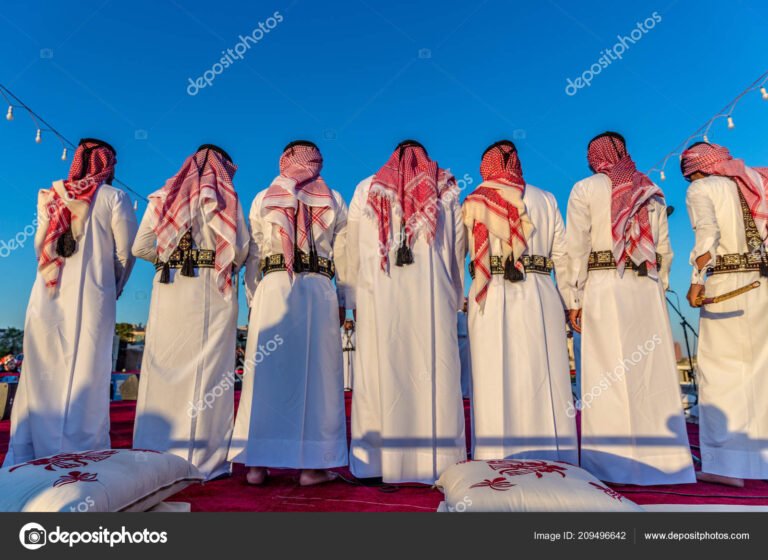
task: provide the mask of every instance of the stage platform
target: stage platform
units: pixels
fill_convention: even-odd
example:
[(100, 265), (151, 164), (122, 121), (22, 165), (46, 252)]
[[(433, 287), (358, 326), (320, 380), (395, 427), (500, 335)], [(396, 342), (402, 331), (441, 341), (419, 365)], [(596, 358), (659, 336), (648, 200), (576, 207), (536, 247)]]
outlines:
[[(275, 512), (296, 511), (386, 511), (435, 512), (442, 500), (442, 493), (426, 485), (365, 486), (356, 482), (347, 469), (339, 469), (342, 478), (332, 483), (308, 488), (300, 487), (297, 482), (298, 472), (287, 470), (272, 471), (269, 482), (261, 488), (246, 485), (243, 466), (236, 465), (232, 477), (190, 487), (173, 497), (169, 501), (190, 503), (193, 512), (200, 511), (216, 512), (221, 511), (271, 511)], [(685, 485), (644, 487), (626, 486), (612, 486), (618, 491), (639, 504), (673, 504), (731, 506), (768, 506), (768, 481), (748, 481), (745, 488), (739, 489), (704, 483)], [(135, 400), (111, 403), (112, 443), (115, 448), (127, 448), (131, 447)], [(4, 458), (8, 444), (10, 424), (7, 420), (0, 422), (0, 461)], [(689, 424), (689, 435), (696, 455), (698, 442), (697, 426)], [(347, 393), (347, 416), (348, 420), (352, 394)], [(465, 400), (465, 409), (469, 423), (468, 404)]]

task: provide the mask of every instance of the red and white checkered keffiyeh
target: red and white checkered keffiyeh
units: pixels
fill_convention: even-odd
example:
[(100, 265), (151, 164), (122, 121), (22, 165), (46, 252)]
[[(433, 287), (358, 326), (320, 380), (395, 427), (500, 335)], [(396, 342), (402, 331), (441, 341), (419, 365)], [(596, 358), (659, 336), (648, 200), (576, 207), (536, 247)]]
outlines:
[(392, 243), (392, 234), (390, 230), (393, 210), (399, 214), (405, 225), (405, 242), (411, 250), (415, 239), (421, 232), (429, 245), (434, 241), (437, 225), (438, 204), (446, 195), (457, 196), (458, 190), (454, 177), (449, 171), (439, 168), (437, 162), (430, 159), (424, 148), (416, 145), (405, 145), (397, 148), (385, 164), (373, 177), (367, 199), (366, 214), (376, 220), (378, 228), (381, 259), (381, 269), (386, 272), (389, 265), (389, 253)]
[(588, 162), (594, 172), (607, 175), (612, 184), (611, 215), (613, 246), (612, 250), (619, 275), (623, 273), (628, 256), (637, 266), (646, 263), (648, 274), (651, 278), (657, 279), (656, 246), (650, 224), (648, 209), (649, 202), (653, 197), (664, 198), (663, 193), (646, 175), (638, 171), (627, 151), (624, 142), (618, 137), (607, 135), (596, 138), (590, 143), (588, 149)]
[(701, 143), (695, 145), (683, 152), (681, 163), (683, 175), (687, 178), (698, 171), (708, 175), (716, 175), (728, 177), (735, 181), (746, 201), (764, 244), (768, 244), (768, 202), (765, 191), (768, 186), (768, 168), (751, 168), (761, 176), (763, 185), (757, 185), (750, 176), (743, 160), (733, 158), (728, 149), (716, 144)]
[(58, 254), (56, 248), (58, 239), (70, 228), (74, 239), (78, 240), (83, 236), (85, 221), (93, 198), (98, 188), (105, 182), (112, 180), (116, 163), (115, 153), (108, 147), (96, 141), (87, 140), (80, 143), (75, 152), (67, 180), (54, 182), (51, 189), (42, 190), (40, 194), (42, 204), (49, 220), (46, 233), (38, 259), (38, 267), (50, 294), (54, 294), (59, 284), (64, 258)]
[(281, 156), (279, 164), (280, 175), (276, 177), (264, 196), (262, 214), (266, 221), (277, 226), (280, 235), (284, 258), (289, 278), (293, 279), (294, 244), (305, 253), (309, 253), (309, 232), (326, 231), (335, 221), (333, 194), (320, 175), (323, 163), (322, 155), (317, 147), (299, 143), (288, 147)]
[(511, 255), (517, 269), (522, 270), (522, 265), (518, 260), (527, 248), (527, 240), (533, 228), (523, 201), (525, 186), (520, 161), (516, 150), (513, 145), (500, 143), (487, 150), (481, 161), (480, 170), (483, 181), (474, 192), (467, 196), (463, 208), (463, 221), (472, 233), (473, 245), (472, 257), (475, 274), (474, 281), (480, 283), (475, 295), (475, 300), (483, 311), (491, 276), (490, 255), (490, 233), (501, 239), (503, 243), (503, 263)]
[(238, 197), (232, 182), (237, 166), (216, 150), (205, 148), (188, 157), (178, 172), (166, 182), (162, 188), (149, 196), (149, 214), (151, 227), (156, 234), (158, 261), (167, 262), (177, 247), (182, 237), (193, 225), (197, 212), (203, 212), (206, 224), (214, 231), (216, 240), (214, 270), (218, 291), (229, 300), (232, 290), (232, 265), (234, 261), (237, 232), (237, 219)]

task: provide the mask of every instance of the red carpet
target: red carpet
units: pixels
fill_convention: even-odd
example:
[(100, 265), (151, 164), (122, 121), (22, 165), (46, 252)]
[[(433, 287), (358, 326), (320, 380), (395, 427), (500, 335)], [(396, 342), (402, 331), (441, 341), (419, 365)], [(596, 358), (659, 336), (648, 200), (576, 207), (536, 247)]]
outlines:
[[(298, 471), (285, 470), (273, 471), (267, 485), (253, 488), (245, 483), (243, 466), (235, 465), (233, 477), (190, 487), (171, 500), (191, 503), (194, 511), (435, 511), (443, 496), (438, 490), (422, 485), (394, 487), (367, 487), (342, 480), (332, 483), (310, 488), (302, 488), (297, 483)], [(748, 481), (745, 488), (739, 489), (704, 483), (689, 485), (644, 487), (626, 486), (614, 486), (617, 490), (639, 504), (683, 503), (690, 504), (731, 504), (768, 505), (768, 481)], [(111, 403), (111, 431), (113, 446), (117, 448), (127, 448), (131, 446), (135, 401)], [(4, 458), (8, 443), (10, 423), (3, 420), (0, 424), (0, 462)], [(698, 445), (698, 428), (689, 424), (689, 433), (692, 445)], [(339, 469), (339, 473), (349, 481), (354, 481), (347, 469)], [(347, 392), (347, 405), (348, 419), (351, 395)], [(468, 403), (464, 403), (469, 426)]]

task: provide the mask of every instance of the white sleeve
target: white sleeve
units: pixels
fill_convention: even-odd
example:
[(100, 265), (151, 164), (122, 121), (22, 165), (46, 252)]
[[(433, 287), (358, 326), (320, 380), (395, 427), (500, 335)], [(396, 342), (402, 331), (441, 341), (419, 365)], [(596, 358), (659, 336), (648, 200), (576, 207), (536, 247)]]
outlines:
[(156, 241), (156, 235), (151, 226), (149, 218), (150, 214), (153, 210), (149, 206), (144, 214), (132, 247), (132, 253), (134, 257), (142, 259), (154, 264), (157, 260)]
[(553, 195), (550, 195), (553, 207), (554, 219), (554, 235), (552, 244), (551, 257), (554, 264), (555, 275), (559, 291), (564, 302), (568, 302), (570, 298), (567, 279), (568, 277), (568, 257), (566, 243), (565, 228), (561, 213)]
[(674, 255), (670, 242), (668, 225), (667, 208), (664, 203), (658, 202), (657, 207), (659, 214), (659, 237), (656, 243), (656, 251), (661, 257), (661, 267), (659, 271), (659, 278), (665, 291), (669, 288), (669, 276)]
[(50, 221), (50, 217), (45, 201), (47, 197), (47, 190), (40, 190), (38, 195), (37, 226), (34, 241), (34, 247), (37, 259), (39, 259), (42, 248)]
[(237, 209), (236, 244), (235, 251), (234, 268), (235, 272), (239, 271), (241, 267), (245, 264), (249, 254), (250, 242), (250, 231), (247, 223), (245, 219), (241, 203), (238, 199)]
[(689, 216), (695, 235), (695, 245), (690, 255), (689, 262), (692, 267), (691, 284), (704, 284), (705, 270), (699, 270), (696, 264), (697, 258), (706, 254), (710, 254), (713, 263), (720, 238), (720, 230), (718, 225), (713, 201), (704, 191), (700, 183), (695, 181), (689, 186), (686, 196), (686, 204)]
[(245, 272), (244, 277), (246, 292), (246, 300), (249, 308), (259, 282), (261, 273), (261, 246), (263, 239), (262, 223), (258, 204), (259, 198), (257, 196), (252, 205), (249, 213), (250, 231), (249, 251), (245, 263)]
[(114, 261), (117, 297), (119, 297), (130, 276), (135, 260), (131, 250), (137, 231), (137, 220), (130, 199), (124, 192), (118, 191), (112, 213), (111, 225), (115, 246), (115, 257)]
[(333, 247), (333, 259), (336, 269), (336, 282), (339, 307), (347, 308), (346, 302), (349, 289), (347, 282), (347, 242), (348, 210), (346, 204), (339, 194), (335, 193), (337, 208)]
[(362, 192), (363, 190), (359, 184), (350, 204), (347, 220), (346, 246), (345, 257), (345, 275), (344, 284), (346, 285), (345, 304), (348, 309), (356, 309), (356, 292), (358, 280), (360, 262), (359, 247), (360, 224), (362, 216), (362, 207), (364, 203), (362, 200)]
[(454, 268), (452, 276), (457, 296), (456, 307), (457, 311), (463, 311), (464, 293), (465, 262), (467, 251), (467, 241), (466, 230), (464, 226), (463, 219), (462, 207), (457, 198), (451, 205), (451, 209), (453, 214), (455, 242), (454, 253)]
[(569, 309), (581, 309), (583, 293), (588, 274), (588, 260), (591, 249), (591, 215), (583, 183), (577, 183), (572, 190), (569, 200), (567, 211), (566, 245), (568, 256), (568, 269), (566, 275), (567, 297), (566, 304)]

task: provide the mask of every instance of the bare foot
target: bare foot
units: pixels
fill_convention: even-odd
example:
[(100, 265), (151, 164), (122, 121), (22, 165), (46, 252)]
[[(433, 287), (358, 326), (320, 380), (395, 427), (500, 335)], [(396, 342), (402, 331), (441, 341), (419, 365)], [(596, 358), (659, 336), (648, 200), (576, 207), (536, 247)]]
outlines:
[(248, 484), (253, 485), (262, 485), (266, 481), (268, 473), (267, 469), (262, 467), (249, 467), (249, 468), (246, 474), (246, 480)]
[(715, 474), (702, 472), (697, 472), (696, 475), (698, 481), (718, 484), (740, 488), (744, 488), (744, 480), (742, 479)]
[(338, 478), (338, 474), (332, 471), (320, 469), (306, 469), (301, 472), (299, 484), (302, 486), (310, 486), (330, 482)]

